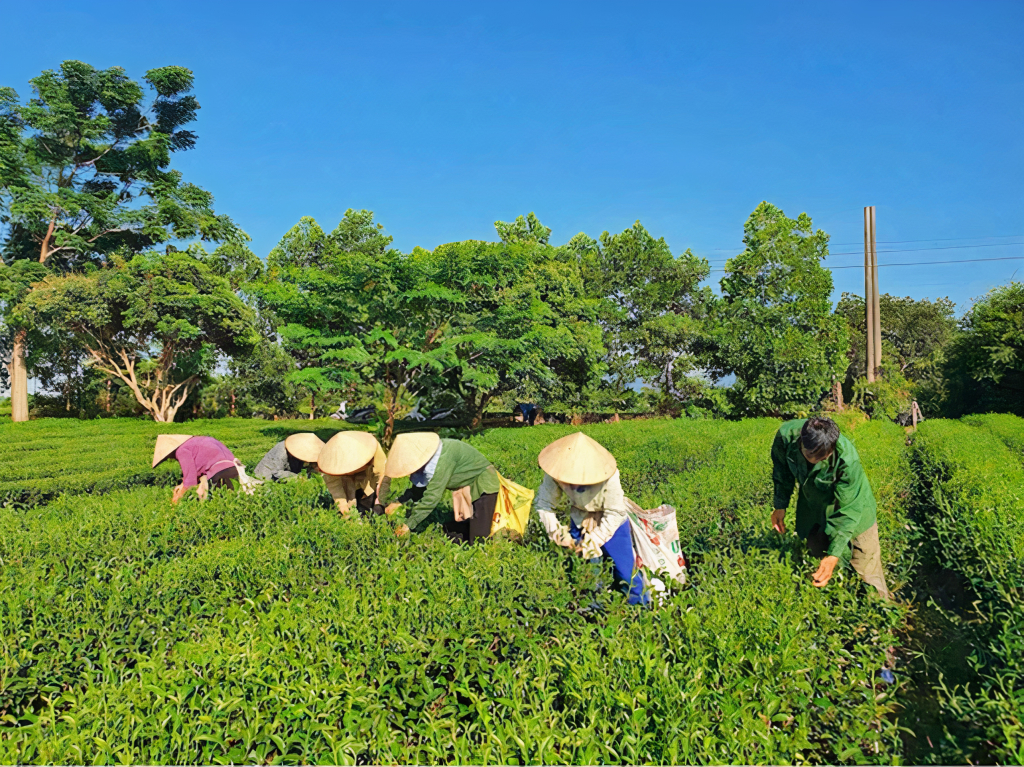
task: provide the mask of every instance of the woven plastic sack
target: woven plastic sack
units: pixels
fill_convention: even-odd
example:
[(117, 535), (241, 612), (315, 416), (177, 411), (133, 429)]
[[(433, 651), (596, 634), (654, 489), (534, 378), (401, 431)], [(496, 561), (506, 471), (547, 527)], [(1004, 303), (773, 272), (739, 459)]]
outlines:
[(653, 573), (663, 573), (681, 585), (686, 584), (686, 564), (680, 547), (675, 507), (664, 504), (652, 510), (644, 510), (631, 500), (626, 499), (627, 513), (629, 518), (637, 569), (643, 568)]
[(498, 476), (500, 485), (491, 530), (491, 536), (502, 530), (512, 533), (516, 533), (520, 536), (524, 535), (529, 518), (535, 492), (503, 477), (499, 472)]

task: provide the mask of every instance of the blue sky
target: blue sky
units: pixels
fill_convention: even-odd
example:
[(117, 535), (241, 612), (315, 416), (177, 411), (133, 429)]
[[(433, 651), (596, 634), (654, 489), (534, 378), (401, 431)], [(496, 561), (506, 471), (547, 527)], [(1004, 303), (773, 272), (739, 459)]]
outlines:
[[(467, 238), (494, 239), (492, 222), (534, 210), (560, 243), (579, 232), (621, 231), (638, 219), (678, 253), (689, 247), (718, 266), (739, 249), (744, 220), (759, 201), (768, 199), (793, 216), (805, 210), (833, 238), (831, 266), (862, 264), (862, 206), (876, 205), (879, 248), (881, 263), (1013, 257), (1017, 260), (881, 269), (881, 291), (917, 297), (948, 295), (965, 308), (971, 298), (1024, 273), (1024, 243), (1024, 220), (1024, 2), (639, 3), (128, 3), (0, 2), (5, 34), (0, 56), (0, 82), (28, 97), (27, 79), (72, 57), (99, 67), (121, 65), (138, 78), (149, 68), (176, 63), (194, 69), (201, 105), (198, 147), (175, 161), (188, 178), (215, 193), (218, 211), (231, 215), (253, 238), (254, 251), (263, 256), (303, 214), (332, 229), (347, 207), (372, 209), (402, 250)], [(864, 292), (861, 269), (835, 269), (836, 291)]]

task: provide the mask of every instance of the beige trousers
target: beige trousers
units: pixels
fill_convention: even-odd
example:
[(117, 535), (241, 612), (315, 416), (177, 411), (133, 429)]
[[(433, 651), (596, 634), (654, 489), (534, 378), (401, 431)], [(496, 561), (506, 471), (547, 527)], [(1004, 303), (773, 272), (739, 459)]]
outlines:
[[(868, 584), (875, 587), (881, 597), (889, 601), (893, 600), (886, 584), (881, 558), (877, 523), (850, 541), (851, 549), (850, 564), (863, 580)], [(822, 557), (827, 550), (829, 541), (823, 530), (816, 525), (807, 536), (807, 544), (810, 551), (816, 557)]]

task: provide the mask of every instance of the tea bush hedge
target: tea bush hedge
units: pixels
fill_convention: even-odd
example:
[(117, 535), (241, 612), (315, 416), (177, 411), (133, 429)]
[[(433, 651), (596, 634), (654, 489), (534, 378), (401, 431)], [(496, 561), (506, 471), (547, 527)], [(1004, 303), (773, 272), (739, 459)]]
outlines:
[(972, 605), (963, 617), (963, 633), (969, 643), (968, 661), (976, 675), (975, 683), (944, 690), (943, 698), (948, 715), (974, 735), (974, 747), (998, 761), (1017, 763), (1024, 761), (1024, 466), (1008, 445), (1013, 444), (1022, 419), (971, 418), (964, 421), (925, 421), (914, 438), (914, 455), (920, 466), (927, 512), (922, 521), (932, 541), (936, 564), (960, 574)]
[[(614, 590), (593, 591), (609, 575), (554, 548), (534, 529), (525, 546), (497, 540), (478, 547), (452, 546), (434, 529), (405, 541), (396, 539), (387, 520), (363, 525), (337, 518), (318, 478), (263, 487), (252, 497), (228, 493), (171, 507), (167, 488), (147, 487), (62, 497), (44, 506), (0, 508), (0, 761), (187, 763), (235, 761), (424, 762), (891, 762), (900, 759), (900, 686), (878, 678), (907, 614), (869, 599), (854, 575), (842, 571), (825, 591), (812, 588), (801, 547), (768, 531), (771, 494), (768, 452), (778, 421), (653, 421), (584, 427), (617, 454), (627, 491), (643, 504), (676, 504), (685, 546), (695, 557), (690, 586), (653, 611), (629, 608)], [(509, 477), (534, 487), (539, 480), (538, 449), (573, 426), (490, 431), (472, 439)], [(879, 493), (882, 513), (903, 518), (899, 488), (903, 431), (848, 423), (873, 482), (898, 489)], [(271, 433), (252, 443), (250, 461), (280, 437)], [(133, 448), (148, 466), (152, 435)], [(107, 425), (108, 445), (129, 444), (112, 433)]]
[[(453, 546), (435, 531), (398, 541), (386, 522), (357, 525), (330, 511), (318, 480), (300, 480), (245, 496), (227, 495), (170, 507), (165, 489), (153, 488), (71, 497), (31, 510), (0, 509), (0, 611), (2, 646), (0, 761), (174, 763), (239, 761), (422, 762), (889, 762), (899, 753), (894, 692), (877, 678), (900, 617), (843, 585), (823, 592), (810, 587), (798, 556), (786, 549), (729, 549), (704, 555), (697, 584), (655, 611), (636, 611), (610, 590), (593, 595), (595, 572), (545, 545), (517, 546), (503, 540), (472, 548)], [(603, 612), (586, 609), (597, 598)]]

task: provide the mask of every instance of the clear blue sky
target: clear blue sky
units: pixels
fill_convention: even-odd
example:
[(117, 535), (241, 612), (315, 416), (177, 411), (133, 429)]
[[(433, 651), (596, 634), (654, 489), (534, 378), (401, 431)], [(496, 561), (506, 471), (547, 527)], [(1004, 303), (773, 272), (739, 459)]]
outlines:
[[(833, 239), (831, 266), (862, 263), (862, 207), (877, 205), (878, 241), (918, 241), (879, 249), (952, 248), (880, 255), (880, 262), (1015, 257), (1013, 261), (881, 269), (882, 291), (917, 297), (947, 295), (961, 304), (1024, 271), (1024, 242), (1024, 2), (693, 3), (306, 3), (300, 2), (48, 3), (0, 1), (4, 43), (0, 53), (0, 82), (28, 95), (27, 79), (72, 57), (99, 67), (121, 65), (138, 78), (149, 68), (175, 63), (194, 69), (200, 101), (199, 145), (176, 161), (187, 177), (216, 194), (218, 211), (231, 215), (253, 238), (254, 251), (263, 256), (303, 214), (331, 229), (347, 207), (372, 209), (403, 250), (466, 238), (494, 239), (492, 222), (534, 210), (561, 243), (577, 232), (621, 231), (638, 219), (678, 253), (689, 247), (719, 264), (739, 248), (744, 220), (758, 202), (768, 199), (793, 216), (805, 210)], [(861, 270), (835, 270), (836, 291), (864, 292)]]

